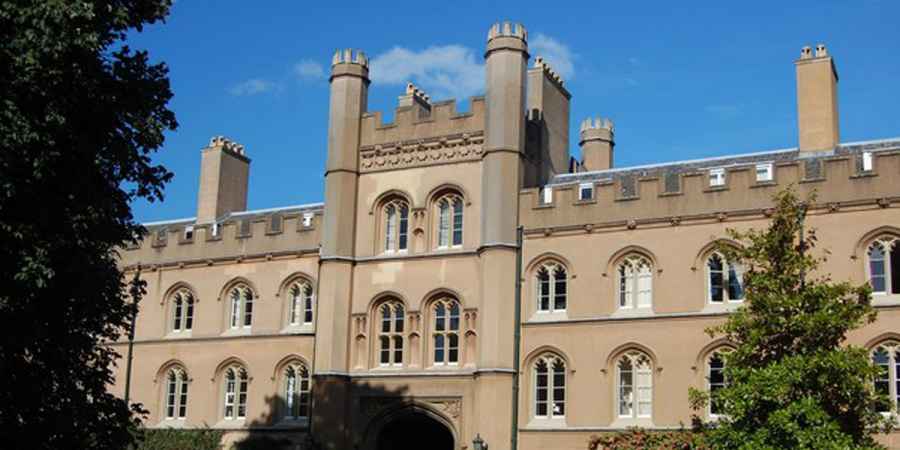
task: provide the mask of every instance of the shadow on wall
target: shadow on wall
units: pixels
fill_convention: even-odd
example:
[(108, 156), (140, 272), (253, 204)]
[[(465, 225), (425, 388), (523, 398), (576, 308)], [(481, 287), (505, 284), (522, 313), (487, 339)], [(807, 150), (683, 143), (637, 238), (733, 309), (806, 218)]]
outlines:
[(348, 385), (344, 382), (326, 381), (313, 386), (312, 419), (302, 421), (285, 418), (288, 408), (284, 397), (280, 395), (266, 396), (266, 412), (257, 419), (248, 423), (248, 434), (225, 448), (232, 450), (320, 450), (341, 449), (376, 450), (379, 426), (368, 427), (387, 410), (391, 410), (402, 404), (408, 389), (405, 385), (393, 390), (367, 383)]

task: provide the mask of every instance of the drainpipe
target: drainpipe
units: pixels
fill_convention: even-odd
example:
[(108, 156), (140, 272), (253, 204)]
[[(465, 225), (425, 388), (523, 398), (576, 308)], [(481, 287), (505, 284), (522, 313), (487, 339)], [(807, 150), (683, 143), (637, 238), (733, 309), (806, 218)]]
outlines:
[(514, 350), (513, 373), (512, 400), (511, 443), (510, 450), (517, 450), (518, 440), (519, 390), (520, 354), (521, 330), (521, 294), (523, 232), (523, 228), (521, 225), (517, 227), (517, 236), (516, 259), (515, 284), (514, 325)]

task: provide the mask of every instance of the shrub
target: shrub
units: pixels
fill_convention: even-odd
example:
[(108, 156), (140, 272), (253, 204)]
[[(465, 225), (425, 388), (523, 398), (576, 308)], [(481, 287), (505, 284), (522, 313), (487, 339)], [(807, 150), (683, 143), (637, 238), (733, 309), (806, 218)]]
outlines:
[(209, 429), (193, 429), (189, 430), (169, 429), (154, 429), (143, 431), (143, 440), (131, 450), (222, 450), (221, 442), (224, 431)]
[(703, 434), (686, 430), (670, 431), (650, 431), (638, 428), (631, 428), (626, 431), (598, 436), (592, 436), (589, 443), (589, 450), (707, 450), (711, 448), (705, 444)]

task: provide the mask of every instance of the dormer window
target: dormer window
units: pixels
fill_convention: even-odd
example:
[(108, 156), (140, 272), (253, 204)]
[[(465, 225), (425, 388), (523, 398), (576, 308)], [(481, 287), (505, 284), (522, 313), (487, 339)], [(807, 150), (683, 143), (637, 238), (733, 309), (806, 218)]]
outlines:
[(756, 182), (767, 182), (773, 180), (773, 165), (770, 163), (766, 163), (762, 164), (756, 164)]
[(314, 213), (310, 212), (307, 212), (302, 214), (302, 226), (307, 228), (312, 226), (313, 216), (314, 218)]
[(194, 227), (195, 226), (189, 225), (184, 228), (184, 240), (189, 241), (193, 239), (194, 233)]
[(726, 181), (724, 168), (709, 169), (709, 187), (715, 187), (724, 186)]
[(544, 186), (540, 191), (539, 195), (541, 204), (551, 204), (553, 201), (553, 189), (549, 186)]
[(873, 156), (872, 152), (863, 152), (862, 157), (861, 170), (864, 172), (871, 172), (873, 169)]
[(212, 237), (219, 237), (221, 232), (221, 225), (217, 222), (215, 222), (210, 225), (210, 232)]
[(594, 199), (594, 188), (593, 183), (583, 183), (579, 185), (579, 200), (583, 201), (590, 200)]

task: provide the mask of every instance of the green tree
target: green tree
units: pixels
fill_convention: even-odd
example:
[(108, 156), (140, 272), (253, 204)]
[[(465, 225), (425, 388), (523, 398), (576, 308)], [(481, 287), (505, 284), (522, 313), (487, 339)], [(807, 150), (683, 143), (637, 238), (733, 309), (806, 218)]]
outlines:
[(130, 205), (135, 199), (160, 200), (170, 173), (149, 159), (164, 141), (164, 132), (178, 127), (174, 115), (167, 106), (171, 96), (167, 66), (150, 62), (147, 52), (133, 51), (126, 46), (127, 35), (166, 17), (171, 0), (95, 1), (72, 0), (4, 1), (0, 2), (0, 241), (0, 370), (5, 385), (0, 391), (0, 447), (7, 449), (124, 449), (135, 438), (138, 407), (131, 407), (107, 391), (117, 354), (102, 343), (117, 340), (129, 321), (128, 287), (117, 265), (116, 248), (134, 241), (144, 229), (133, 220)]
[[(818, 271), (826, 257), (812, 254), (817, 242), (815, 230), (808, 228), (803, 236), (806, 206), (790, 188), (775, 196), (776, 205), (768, 230), (728, 233), (743, 245), (739, 248), (720, 247), (729, 260), (739, 262), (743, 267), (747, 302), (722, 325), (708, 330), (711, 335), (725, 337), (737, 347), (725, 356), (727, 387), (718, 391), (716, 400), (723, 407), (724, 417), (709, 429), (709, 442), (714, 449), (867, 449), (880, 448), (871, 435), (889, 424), (874, 409), (880, 398), (875, 393), (872, 384), (877, 371), (864, 348), (843, 345), (848, 331), (875, 320), (869, 287), (834, 281)], [(691, 391), (695, 407), (703, 406), (709, 394)]]

